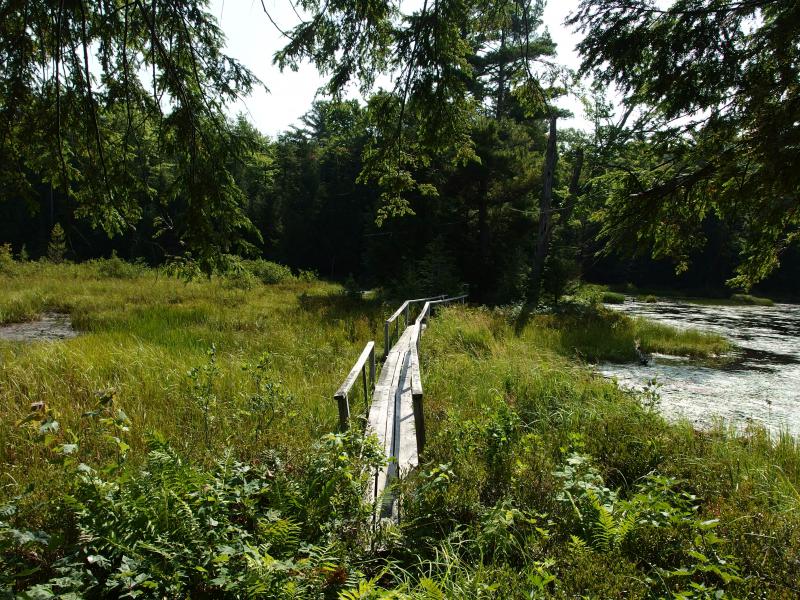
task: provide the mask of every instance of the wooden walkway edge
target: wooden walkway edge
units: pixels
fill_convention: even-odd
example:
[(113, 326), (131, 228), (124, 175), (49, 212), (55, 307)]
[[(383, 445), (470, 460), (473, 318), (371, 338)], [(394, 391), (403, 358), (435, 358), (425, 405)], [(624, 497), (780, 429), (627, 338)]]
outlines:
[[(340, 429), (345, 430), (349, 425), (349, 393), (361, 373), (369, 408), (367, 418), (367, 433), (374, 433), (387, 458), (387, 466), (376, 470), (371, 479), (366, 499), (374, 504), (373, 522), (376, 526), (381, 519), (388, 518), (396, 522), (400, 519), (398, 504), (391, 488), (394, 480), (405, 476), (419, 464), (419, 456), (425, 446), (425, 432), (422, 383), (419, 362), (419, 340), (434, 307), (443, 304), (465, 300), (466, 296), (453, 297), (439, 296), (406, 301), (385, 323), (385, 359), (379, 375), (375, 381), (374, 342), (369, 342), (343, 384), (334, 396), (339, 406)], [(411, 324), (409, 317), (410, 304), (425, 302), (416, 320)], [(369, 362), (370, 368), (370, 383), (374, 383), (371, 400), (367, 394), (367, 366)], [(396, 342), (389, 348), (391, 322), (395, 322)], [(400, 315), (405, 315), (405, 328), (400, 335), (399, 320)]]

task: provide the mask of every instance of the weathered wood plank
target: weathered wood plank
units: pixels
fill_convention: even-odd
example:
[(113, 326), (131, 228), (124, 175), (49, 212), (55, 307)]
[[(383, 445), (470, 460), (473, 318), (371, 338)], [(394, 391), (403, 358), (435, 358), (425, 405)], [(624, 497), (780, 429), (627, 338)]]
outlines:
[(397, 444), (398, 452), (397, 457), (399, 476), (402, 477), (418, 465), (418, 453), (417, 438), (412, 395), (412, 377), (411, 360), (412, 352), (408, 352), (407, 365), (404, 371), (398, 391), (399, 404), (398, 409), (398, 435), (399, 439)]
[(337, 398), (341, 396), (346, 397), (349, 393), (357, 378), (369, 359), (374, 347), (374, 341), (370, 341), (366, 345), (358, 359), (343, 383), (334, 395)]
[(402, 360), (395, 360), (393, 365), (391, 385), (387, 386), (386, 403), (386, 411), (382, 414), (383, 422), (377, 424), (379, 440), (389, 461), (387, 467), (379, 470), (376, 480), (375, 496), (382, 501), (375, 507), (381, 511), (382, 516), (385, 515), (388, 499), (388, 509), (391, 510), (391, 498), (383, 493), (396, 473), (396, 463), (394, 451), (394, 426), (396, 410), (396, 397), (397, 383), (402, 367)]

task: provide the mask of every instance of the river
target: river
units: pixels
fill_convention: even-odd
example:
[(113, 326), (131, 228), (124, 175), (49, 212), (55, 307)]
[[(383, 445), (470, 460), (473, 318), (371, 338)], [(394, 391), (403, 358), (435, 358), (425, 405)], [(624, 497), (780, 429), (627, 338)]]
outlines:
[(689, 304), (677, 301), (641, 302), (628, 298), (623, 305), (608, 305), (613, 309), (681, 328), (695, 328), (720, 334), (728, 338), (736, 347), (730, 356), (721, 361), (702, 361), (655, 354), (649, 365), (601, 363), (597, 368), (604, 376), (616, 378), (621, 387), (641, 389), (654, 377), (659, 384), (660, 406), (662, 413), (669, 419), (686, 418), (699, 427), (706, 427), (719, 417), (740, 427), (754, 421), (763, 424), (773, 432), (786, 431), (800, 436), (800, 305), (778, 304), (771, 306), (733, 306)]

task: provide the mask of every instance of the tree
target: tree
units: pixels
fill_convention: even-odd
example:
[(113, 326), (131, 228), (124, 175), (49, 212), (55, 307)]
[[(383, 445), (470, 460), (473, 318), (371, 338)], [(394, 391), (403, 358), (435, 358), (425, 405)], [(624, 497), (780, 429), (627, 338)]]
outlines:
[(615, 84), (624, 96), (624, 117), (615, 137), (616, 155), (606, 154), (608, 164), (597, 184), (607, 191), (607, 199), (599, 214), (607, 249), (625, 247), (631, 250), (651, 246), (655, 256), (675, 256), (679, 270), (686, 268), (689, 254), (703, 242), (701, 223), (711, 213), (736, 224), (742, 236), (740, 262), (731, 284), (749, 288), (777, 267), (781, 253), (797, 238), (800, 227), (800, 172), (786, 167), (800, 161), (800, 85), (800, 2), (764, 0), (677, 0), (665, 9), (652, 0), (584, 0), (569, 22), (586, 34), (578, 46), (583, 58), (582, 71), (592, 73), (601, 85)]
[(206, 11), (206, 0), (134, 0), (124, 3), (107, 0), (44, 1), (38, 2), (0, 2), (0, 189), (5, 197), (30, 197), (39, 181), (48, 182), (76, 203), (78, 214), (111, 235), (132, 230), (143, 216), (142, 198), (154, 194), (148, 180), (139, 176), (137, 145), (150, 129), (157, 137), (159, 146), (174, 157), (174, 181), (178, 187), (159, 201), (180, 203), (183, 224), (161, 220), (161, 230), (171, 230), (186, 251), (193, 252), (208, 270), (226, 253), (241, 249), (237, 245), (253, 231), (242, 211), (243, 198), (225, 167), (225, 156), (237, 150), (221, 110), (224, 104), (249, 92), (259, 82), (247, 69), (221, 51), (225, 40), (213, 17)]
[(66, 250), (66, 239), (64, 230), (60, 224), (61, 223), (56, 223), (53, 227), (51, 232), (50, 241), (48, 245), (48, 259), (52, 262), (58, 264), (64, 261)]
[[(296, 68), (302, 60), (310, 60), (329, 78), (325, 90), (336, 97), (355, 79), (364, 93), (370, 93), (379, 74), (394, 74), (395, 86), (391, 92), (377, 94), (370, 100), (369, 125), (372, 136), (365, 149), (361, 181), (376, 181), (382, 190), (383, 203), (377, 219), (410, 213), (409, 195), (433, 196), (438, 190), (428, 181), (419, 181), (415, 175), (426, 170), (435, 156), (449, 156), (453, 164), (464, 164), (477, 160), (470, 134), (476, 101), (474, 60), (476, 49), (485, 40), (496, 39), (497, 33), (512, 17), (520, 23), (518, 41), (526, 48), (533, 48), (539, 39), (535, 31), (541, 2), (510, 0), (426, 0), (420, 8), (402, 15), (395, 4), (378, 0), (307, 0), (302, 4), (310, 16), (285, 33), (291, 40), (274, 58), (281, 68)], [(547, 101), (531, 62), (524, 61), (524, 68), (507, 78), (504, 88), (514, 95), (528, 113), (532, 114)]]

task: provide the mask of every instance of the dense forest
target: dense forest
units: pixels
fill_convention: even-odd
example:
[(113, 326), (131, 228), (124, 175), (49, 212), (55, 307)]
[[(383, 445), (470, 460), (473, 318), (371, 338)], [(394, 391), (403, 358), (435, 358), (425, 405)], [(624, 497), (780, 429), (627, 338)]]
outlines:
[[(18, 256), (44, 257), (55, 226), (62, 228), (69, 260), (116, 255), (150, 264), (189, 260), (206, 272), (229, 269), (237, 257), (262, 257), (364, 289), (377, 286), (417, 293), (467, 288), (476, 301), (497, 304), (562, 295), (579, 278), (609, 283), (696, 290), (715, 295), (754, 285), (779, 297), (797, 295), (797, 183), (791, 170), (797, 146), (797, 52), (794, 3), (677, 2), (669, 14), (633, 9), (625, 2), (584, 2), (570, 24), (586, 34), (579, 46), (584, 62), (581, 75), (559, 67), (557, 49), (542, 24), (542, 3), (513, 1), (486, 11), (481, 3), (426, 7), (399, 21), (390, 6), (376, 3), (362, 30), (354, 25), (361, 4), (307, 5), (309, 19), (297, 25), (290, 42), (274, 59), (284, 67), (308, 58), (331, 77), (327, 90), (334, 98), (315, 102), (298, 126), (270, 140), (242, 117), (225, 117), (223, 105), (260, 84), (246, 68), (220, 52), (225, 39), (202, 2), (132, 3), (4, 3), (2, 10), (0, 236)], [(561, 128), (555, 98), (579, 93), (595, 128), (590, 132)], [(368, 103), (335, 99), (353, 78), (370, 94)], [(394, 91), (371, 91), (372, 80), (382, 71), (401, 73)], [(423, 34), (442, 41), (429, 47), (418, 42)]]

